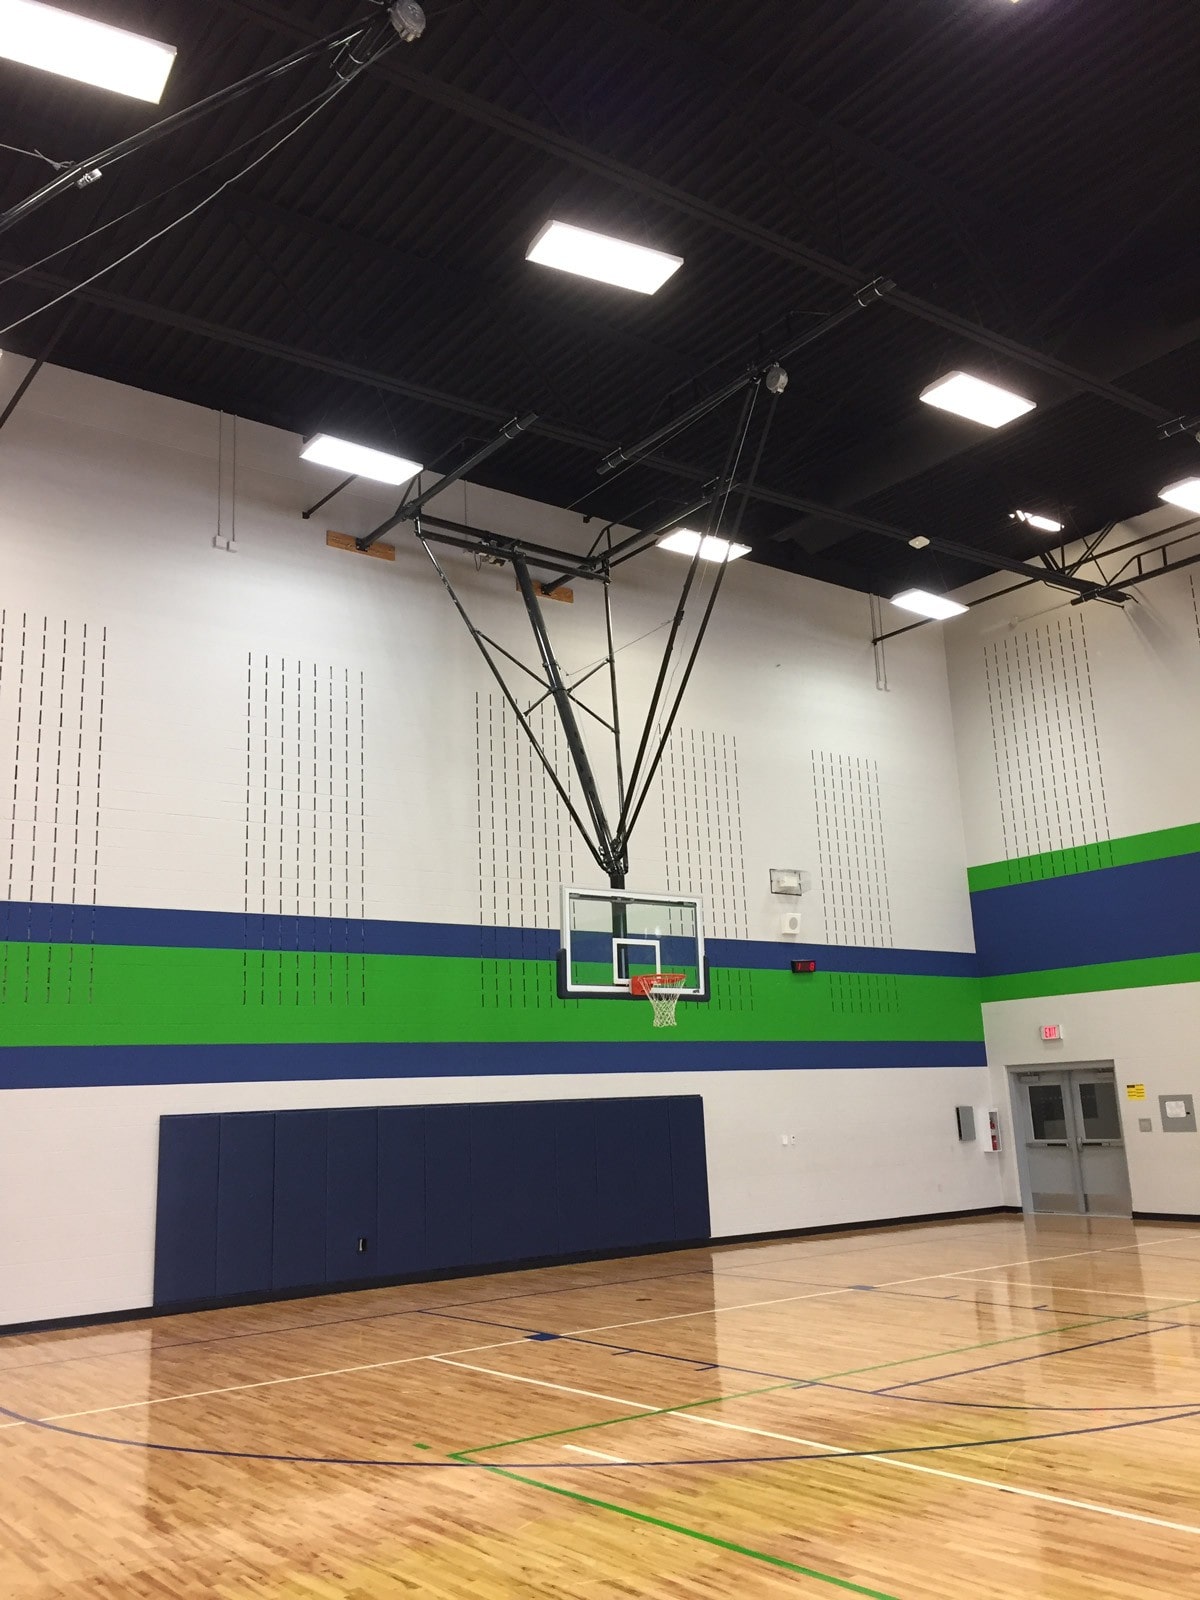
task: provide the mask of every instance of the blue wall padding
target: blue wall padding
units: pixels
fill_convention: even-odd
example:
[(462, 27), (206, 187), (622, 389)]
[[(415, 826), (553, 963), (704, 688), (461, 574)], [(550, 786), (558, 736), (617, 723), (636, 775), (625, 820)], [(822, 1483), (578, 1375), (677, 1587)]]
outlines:
[(156, 1305), (384, 1280), (396, 1277), (702, 1239), (709, 1234), (703, 1103), (697, 1096), (292, 1111), (163, 1117), (160, 1122), (158, 1223), (156, 1236), (155, 1301)]
[(580, 1254), (603, 1248), (603, 1233), (600, 1225), (594, 1100), (576, 1100), (556, 1103), (556, 1209), (560, 1248), (562, 1255)]
[(274, 1199), (273, 1190), (275, 1117), (270, 1113), (234, 1113), (220, 1116), (215, 1289), (217, 1297), (247, 1294), (271, 1279)]
[(216, 1253), (221, 1117), (215, 1115), (161, 1118), (156, 1216), (155, 1303), (213, 1297), (216, 1293)]
[[(276, 1130), (274, 1180), (274, 1231), (271, 1288), (277, 1291), (307, 1287), (324, 1281), (326, 1244), (328, 1115), (324, 1110), (275, 1113)], [(161, 1126), (178, 1119), (163, 1117)]]
[(388, 1278), (420, 1273), (427, 1270), (425, 1168), (425, 1107), (380, 1107), (378, 1114), (377, 1196), (377, 1246), (373, 1264), (381, 1277)]
[(464, 1104), (426, 1107), (426, 1245), (430, 1267), (473, 1265), (474, 1259), (471, 1248), (471, 1148), (470, 1107)]
[(328, 1114), (327, 1180), (327, 1206), (325, 1218), (325, 1280), (330, 1282), (351, 1281), (360, 1276), (374, 1275), (374, 1258), (377, 1248), (377, 1170), (378, 1114), (374, 1107), (331, 1110)]
[(708, 1195), (703, 1101), (697, 1096), (674, 1097), (669, 1104), (671, 1155), (675, 1235), (681, 1239), (705, 1239), (711, 1234)]

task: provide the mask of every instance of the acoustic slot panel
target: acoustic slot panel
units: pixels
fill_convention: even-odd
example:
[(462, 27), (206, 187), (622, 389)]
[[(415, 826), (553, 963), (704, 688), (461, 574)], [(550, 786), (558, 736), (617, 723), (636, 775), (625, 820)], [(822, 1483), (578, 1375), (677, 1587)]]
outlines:
[(984, 658), (1005, 857), (1010, 861), (1082, 845), (1095, 845), (1095, 867), (1111, 865), (1110, 832), (1085, 621), (1081, 614), (1058, 616), (986, 644)]
[[(558, 1005), (553, 975), (542, 971), (535, 931), (558, 928), (560, 884), (575, 881), (577, 852), (585, 849), (543, 764), (500, 694), (476, 694), (477, 812), (481, 1003), (490, 1009), (526, 1009)], [(531, 713), (530, 722), (556, 773), (567, 783), (570, 763), (563, 733), (553, 708), (544, 705)]]
[(364, 674), (347, 668), (250, 654), (247, 663), (246, 786), (244, 825), (246, 948), (243, 963), (243, 1003), (261, 1007), (363, 1007), (366, 1003), (366, 874)]
[(813, 749), (811, 764), (818, 828), (818, 848), (826, 941), (834, 944), (891, 947), (894, 942), (879, 764), (872, 758)]
[(855, 1014), (897, 1014), (903, 1010), (899, 980), (894, 975), (878, 974), (830, 973), (828, 979), (831, 1009), (837, 1012)]
[[(28, 1005), (73, 1005), (92, 1001), (95, 987), (94, 919), (99, 887), (100, 817), (108, 640), (104, 627), (0, 609), (0, 878), (9, 907), (3, 931), (5, 941), (0, 962), (0, 1003)], [(52, 913), (52, 941), (32, 940), (32, 905), (37, 902), (63, 908)], [(22, 903), (31, 909), (22, 919)]]
[(160, 1122), (155, 1303), (161, 1305), (320, 1288), (704, 1239), (710, 1233), (703, 1104), (698, 1095), (600, 1100), (544, 1101), (166, 1116)]
[[(734, 736), (677, 725), (670, 738), (658, 777), (662, 837), (660, 874), (646, 874), (647, 882), (673, 893), (698, 895), (704, 904), (707, 936), (732, 939), (749, 937), (737, 744)], [(649, 859), (644, 836), (633, 846), (641, 862)]]

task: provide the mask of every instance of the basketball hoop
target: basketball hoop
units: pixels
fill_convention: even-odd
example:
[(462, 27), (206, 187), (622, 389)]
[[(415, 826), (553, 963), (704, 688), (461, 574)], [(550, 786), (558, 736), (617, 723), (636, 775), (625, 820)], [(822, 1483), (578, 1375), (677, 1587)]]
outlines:
[(648, 998), (652, 1003), (654, 1015), (653, 1024), (655, 1028), (676, 1026), (676, 1006), (679, 996), (679, 991), (686, 981), (686, 974), (677, 972), (661, 972), (635, 976), (630, 981), (631, 994), (638, 997)]

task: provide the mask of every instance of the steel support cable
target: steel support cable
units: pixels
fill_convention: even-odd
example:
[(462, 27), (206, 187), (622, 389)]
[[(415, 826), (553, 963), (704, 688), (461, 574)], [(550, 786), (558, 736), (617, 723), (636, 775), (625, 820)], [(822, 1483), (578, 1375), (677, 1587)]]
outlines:
[[(620, 853), (627, 851), (629, 840), (628, 820), (632, 800), (640, 779), (643, 764), (654, 726), (654, 719), (661, 701), (676, 641), (683, 623), (687, 603), (701, 559), (702, 542), (698, 542), (683, 587), (670, 631), (633, 765), (627, 782), (625, 798), (614, 833), (615, 846)], [(735, 473), (748, 430), (758, 392), (758, 384), (748, 389), (726, 459), (721, 479), (724, 489), (720, 510), (709, 522), (710, 532), (719, 526), (733, 486), (731, 473)], [(656, 762), (661, 759), (661, 744)]]
[[(639, 795), (618, 842), (620, 849), (626, 850), (662, 760), (681, 706), (730, 562), (728, 558), (720, 564), (677, 692), (675, 696), (656, 752), (648, 769)], [(755, 456), (732, 527), (721, 535), (732, 543), (740, 529), (749, 495), (763, 455), (774, 416), (772, 408), (761, 432)], [(757, 385), (748, 396), (750, 402), (731, 471), (729, 486), (717, 516), (714, 530), (721, 528), (736, 481), (738, 469), (753, 415), (758, 389)]]
[(415, 527), (416, 537), (425, 551), (446, 592), (489, 668), (506, 702), (513, 712), (594, 860), (601, 869), (607, 871), (608, 867), (562, 783), (489, 651), (479, 631), (473, 624), (449, 578), (422, 533), (419, 518)]

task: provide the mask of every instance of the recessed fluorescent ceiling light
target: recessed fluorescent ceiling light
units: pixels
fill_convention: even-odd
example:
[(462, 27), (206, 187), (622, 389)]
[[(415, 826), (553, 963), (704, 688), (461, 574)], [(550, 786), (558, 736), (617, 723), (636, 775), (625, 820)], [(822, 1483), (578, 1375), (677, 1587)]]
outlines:
[(919, 589), (910, 589), (892, 597), (892, 603), (906, 610), (934, 620), (943, 620), (966, 612), (967, 607), (944, 596), (935, 594)]
[(409, 482), (423, 470), (421, 464), (402, 457), (360, 445), (320, 433), (307, 443), (301, 453), (303, 459), (389, 485), (396, 486)]
[(1163, 501), (1200, 514), (1200, 478), (1190, 477), (1169, 485), (1160, 491), (1159, 498)]
[(699, 551), (700, 559), (722, 563), (738, 559), (748, 554), (752, 548), (743, 544), (733, 543), (712, 535), (702, 535), (698, 532), (679, 528), (657, 541), (659, 548), (692, 557)]
[(1024, 511), (1017, 511), (1012, 514), (1015, 519), (1036, 529), (1050, 533), (1058, 533), (1063, 531), (1064, 524), (1058, 521), (1040, 514), (1031, 513)]
[(551, 221), (540, 230), (526, 252), (526, 260), (581, 276), (648, 294), (655, 293), (683, 264), (682, 258), (558, 221)]
[(159, 103), (177, 52), (172, 46), (33, 0), (0, 0), (0, 57), (146, 101)]
[(927, 404), (946, 410), (993, 428), (998, 428), (1035, 408), (1035, 402), (967, 373), (953, 370), (921, 391), (920, 400)]

